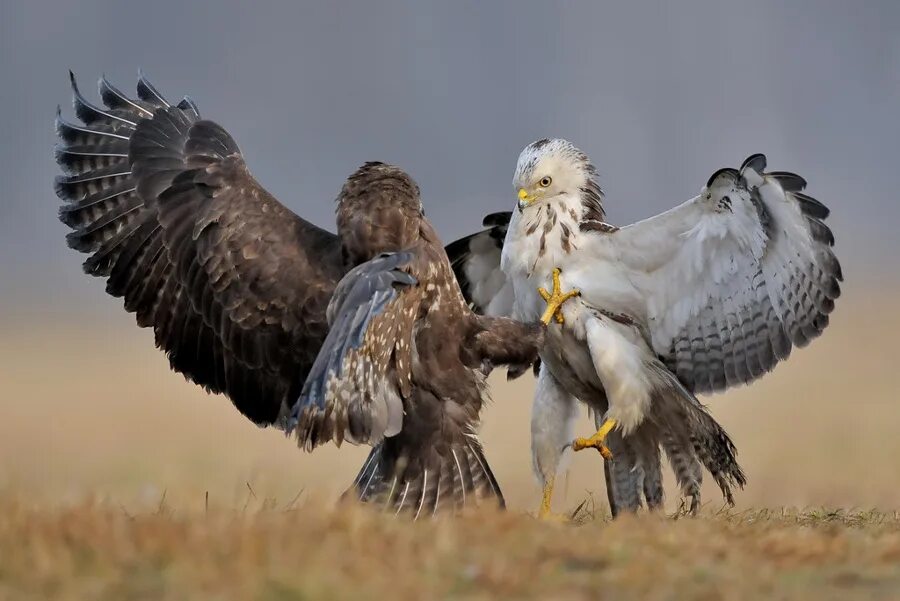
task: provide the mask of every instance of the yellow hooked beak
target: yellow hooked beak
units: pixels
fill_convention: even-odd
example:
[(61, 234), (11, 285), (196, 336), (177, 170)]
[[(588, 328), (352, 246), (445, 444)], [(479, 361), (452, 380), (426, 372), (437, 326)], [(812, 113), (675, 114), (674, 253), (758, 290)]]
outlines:
[(528, 194), (528, 192), (523, 188), (518, 189), (518, 206), (521, 210), (535, 201), (535, 197)]

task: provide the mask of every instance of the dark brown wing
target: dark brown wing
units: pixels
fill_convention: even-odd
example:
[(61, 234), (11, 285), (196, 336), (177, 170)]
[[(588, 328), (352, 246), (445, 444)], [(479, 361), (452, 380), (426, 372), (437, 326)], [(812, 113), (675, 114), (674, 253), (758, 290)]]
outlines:
[(413, 325), (418, 316), (422, 293), (416, 278), (404, 270), (415, 257), (413, 251), (384, 254), (354, 268), (341, 281), (328, 308), (331, 328), (305, 383), (299, 401), (295, 407), (291, 426), (296, 425), (299, 444), (308, 450), (329, 441), (375, 444), (383, 438), (398, 435), (403, 425), (403, 400), (409, 396), (411, 388), (411, 356)]
[(216, 123), (201, 120), (194, 104), (186, 99), (173, 107), (141, 76), (137, 99), (130, 99), (102, 79), (99, 88), (105, 109), (88, 104), (73, 84), (76, 113), (83, 125), (56, 120), (61, 143), (56, 156), (66, 175), (56, 180), (57, 194), (65, 201), (59, 216), (73, 230), (67, 238), (71, 247), (91, 255), (84, 264), (86, 273), (107, 278), (107, 292), (124, 299), (125, 309), (136, 314), (139, 326), (154, 328), (157, 346), (167, 352), (172, 368), (209, 390), (226, 394), (243, 414), (258, 424), (271, 424), (287, 417), (326, 332), (325, 307), (342, 272), (338, 238), (300, 218), (273, 198), (252, 178), (232, 137)]

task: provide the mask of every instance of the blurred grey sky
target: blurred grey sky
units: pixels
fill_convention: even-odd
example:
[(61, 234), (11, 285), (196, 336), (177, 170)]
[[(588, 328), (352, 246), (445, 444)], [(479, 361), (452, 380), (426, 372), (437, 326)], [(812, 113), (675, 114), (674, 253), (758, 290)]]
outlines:
[(297, 213), (333, 229), (333, 201), (344, 178), (364, 160), (394, 161), (419, 181), (428, 213), (447, 242), (477, 227), (484, 213), (512, 207), (511, 177), (519, 149), (538, 136), (565, 136), (587, 151), (599, 168), (611, 221), (623, 223), (653, 214), (693, 196), (717, 167), (738, 165), (750, 152), (766, 152), (771, 169), (798, 171), (810, 181), (809, 193), (831, 206), (839, 253), (848, 275), (861, 274), (868, 265), (889, 266), (889, 283), (897, 283), (900, 205), (895, 182), (900, 161), (900, 1), (784, 2), (771, 0), (727, 2), (306, 2), (286, 3), (80, 0), (76, 2), (5, 0), (0, 8), (0, 183), (0, 296), (4, 307), (70, 313), (110, 311), (116, 302), (103, 299), (103, 285), (80, 274), (81, 255), (66, 249), (51, 183), (57, 171), (52, 159), (54, 111), (58, 103), (71, 116), (67, 69), (73, 68), (90, 97), (103, 71), (122, 89), (131, 92), (139, 66), (170, 99), (191, 94), (204, 116), (220, 122), (235, 136), (258, 179)]

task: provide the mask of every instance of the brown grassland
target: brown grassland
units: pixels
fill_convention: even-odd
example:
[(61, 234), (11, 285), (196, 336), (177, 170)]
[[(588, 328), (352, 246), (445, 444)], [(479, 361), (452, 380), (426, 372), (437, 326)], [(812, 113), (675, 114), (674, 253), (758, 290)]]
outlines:
[(678, 520), (648, 515), (611, 522), (594, 518), (579, 526), (541, 523), (520, 513), (483, 513), (456, 520), (421, 521), (414, 524), (356, 508), (343, 511), (310, 508), (254, 507), (236, 511), (182, 512), (166, 508), (134, 514), (110, 504), (86, 504), (49, 511), (6, 502), (0, 515), (0, 595), (12, 599), (349, 599), (514, 598), (581, 599), (610, 597), (620, 599), (832, 599), (865, 598), (896, 599), (900, 590), (900, 516), (871, 513), (790, 513), (758, 511)]
[[(361, 464), (366, 449), (347, 447), (304, 454), (278, 432), (254, 428), (220, 397), (209, 396), (168, 371), (164, 357), (152, 348), (152, 334), (137, 330), (110, 300), (106, 319), (41, 315), (39, 332), (30, 328), (36, 317), (24, 310), (4, 317), (0, 330), (0, 599), (210, 599), (429, 598), (807, 599), (900, 598), (900, 411), (890, 340), (900, 334), (900, 319), (889, 302), (849, 297), (841, 302), (826, 335), (755, 385), (704, 400), (735, 439), (749, 482), (733, 509), (725, 511), (714, 487), (706, 486), (703, 516), (692, 520), (649, 514), (609, 521), (599, 456), (578, 454), (560, 488), (556, 510), (577, 514), (570, 524), (538, 522), (529, 515), (539, 500), (530, 465), (528, 417), (533, 381), (505, 382), (502, 374), (493, 375), (493, 401), (485, 412), (482, 439), (511, 511), (410, 523), (358, 508), (335, 508), (333, 502)], [(667, 515), (674, 514), (679, 502), (669, 480)]]

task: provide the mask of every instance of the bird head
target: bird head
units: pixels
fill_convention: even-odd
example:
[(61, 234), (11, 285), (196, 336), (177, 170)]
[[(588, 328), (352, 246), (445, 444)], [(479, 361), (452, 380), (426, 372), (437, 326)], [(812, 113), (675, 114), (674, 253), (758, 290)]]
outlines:
[(518, 158), (513, 184), (517, 193), (519, 210), (524, 210), (547, 200), (566, 195), (578, 198), (583, 190), (595, 185), (594, 180), (597, 172), (586, 155), (571, 143), (562, 139), (541, 139), (530, 144), (523, 149)]
[(418, 240), (424, 215), (418, 186), (408, 174), (398, 167), (380, 162), (367, 162), (347, 179), (337, 199), (337, 225), (345, 262), (351, 266), (370, 259), (380, 252), (390, 252), (412, 247)]

